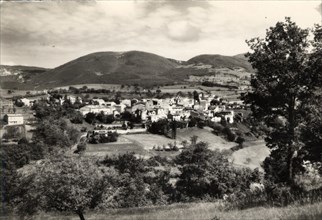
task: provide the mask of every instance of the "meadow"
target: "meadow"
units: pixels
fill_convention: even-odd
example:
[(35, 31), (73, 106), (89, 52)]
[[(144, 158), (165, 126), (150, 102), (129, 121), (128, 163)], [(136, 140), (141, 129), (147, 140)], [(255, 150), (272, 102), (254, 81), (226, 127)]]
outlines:
[[(176, 204), (165, 206), (157, 206), (137, 208), (119, 209), (111, 209), (103, 212), (97, 211), (92, 211), (85, 214), (85, 218), (89, 220), (105, 219), (130, 220), (200, 220), (238, 220), (240, 219), (255, 220), (318, 220), (322, 219), (322, 202), (300, 206), (301, 205), (293, 205), (281, 208), (277, 207), (258, 207), (241, 210), (233, 209), (235, 210), (224, 210), (222, 202), (215, 202), (213, 203), (194, 203)], [(72, 213), (40, 213), (32, 217), (32, 219), (37, 220), (45, 219), (52, 220), (76, 220), (80, 218)], [(21, 219), (17, 216), (8, 216), (4, 217), (0, 217), (0, 219), (16, 220)]]
[[(178, 152), (172, 151), (157, 151), (153, 150), (153, 147), (161, 146), (159, 147), (167, 146), (169, 143), (174, 144), (175, 140), (169, 138), (161, 135), (146, 133), (142, 134), (136, 134), (120, 135), (117, 142), (101, 144), (88, 144), (85, 155), (90, 156), (98, 156), (102, 157), (106, 155), (114, 155), (123, 154), (128, 152), (132, 152), (143, 157), (148, 157), (156, 155), (173, 157), (178, 154)], [(244, 143), (244, 148), (232, 153), (231, 159), (235, 165), (248, 167), (253, 169), (256, 168), (261, 168), (261, 163), (269, 154), (269, 149), (265, 146), (265, 142), (262, 140), (251, 140)], [(212, 133), (212, 129), (208, 127), (202, 129), (195, 127), (194, 128), (178, 129), (177, 134), (176, 143), (179, 148), (182, 147), (182, 141), (190, 142), (190, 138), (193, 136), (198, 136), (198, 141), (203, 141), (209, 144), (209, 149), (213, 150), (217, 149), (222, 150), (228, 150), (237, 145), (235, 142), (229, 142), (223, 138)]]

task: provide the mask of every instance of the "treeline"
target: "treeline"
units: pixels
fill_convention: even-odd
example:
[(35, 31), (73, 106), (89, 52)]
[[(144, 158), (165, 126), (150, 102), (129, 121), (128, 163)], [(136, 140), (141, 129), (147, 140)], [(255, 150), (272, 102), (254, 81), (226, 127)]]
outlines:
[(221, 84), (208, 81), (205, 81), (200, 84), (207, 87), (218, 87), (225, 88), (234, 89), (238, 89), (238, 86), (227, 85), (223, 85)]
[(91, 209), (121, 208), (130, 207), (139, 207), (151, 205), (164, 205), (179, 202), (206, 200), (215, 200), (231, 193), (243, 192), (249, 188), (251, 183), (260, 181), (260, 173), (246, 168), (235, 168), (223, 152), (209, 150), (205, 142), (196, 142), (191, 144), (173, 160), (157, 156), (146, 159), (138, 157), (131, 153), (111, 157), (107, 156), (101, 160), (96, 160), (92, 158), (74, 157), (70, 158), (59, 154), (45, 159), (28, 172), (18, 171), (7, 189), (6, 193), (8, 194), (7, 205), (14, 208), (20, 215), (33, 214), (39, 210), (74, 211), (81, 217), (85, 211)]

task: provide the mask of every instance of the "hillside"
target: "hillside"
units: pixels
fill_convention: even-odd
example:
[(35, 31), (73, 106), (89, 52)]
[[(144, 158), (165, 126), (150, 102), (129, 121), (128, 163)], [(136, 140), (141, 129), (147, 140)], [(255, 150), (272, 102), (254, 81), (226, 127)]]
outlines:
[(211, 65), (214, 67), (221, 68), (225, 67), (232, 68), (241, 67), (250, 72), (254, 72), (250, 64), (247, 60), (242, 54), (234, 56), (227, 56), (217, 55), (203, 54), (205, 55), (200, 55), (192, 58), (187, 61), (188, 64), (201, 64), (199, 63)]
[(45, 73), (34, 79), (34, 82), (40, 86), (44, 83), (51, 87), (76, 84), (89, 83), (103, 83), (126, 84), (132, 84), (136, 83), (141, 84), (150, 84), (168, 82), (169, 80), (161, 76), (160, 73), (167, 71), (176, 67), (178, 64), (163, 57), (154, 54), (136, 51), (132, 51), (128, 52), (101, 52), (89, 54), (69, 62)]
[[(239, 83), (240, 78), (249, 76), (253, 70), (247, 60), (241, 55), (234, 56), (208, 55), (200, 55), (185, 61), (181, 61), (160, 56), (155, 54), (137, 51), (129, 51), (127, 52), (99, 52), (86, 55), (66, 63), (53, 69), (47, 69), (35, 67), (13, 66), (1, 66), (0, 76), (1, 78), (1, 88), (6, 89), (11, 89), (15, 88), (24, 89), (40, 89), (82, 84), (138, 84), (144, 86), (179, 83), (195, 81), (191, 76), (207, 77), (212, 76), (220, 77), (221, 82), (232, 81), (231, 77), (235, 78), (236, 82)], [(197, 79), (199, 82), (205, 79)], [(227, 77), (227, 79), (221, 79)]]
[(26, 87), (30, 89), (29, 81), (34, 78), (38, 75), (43, 73), (49, 70), (49, 69), (44, 68), (40, 67), (26, 66), (18, 66), (0, 65), (0, 84), (1, 88), (9, 89), (18, 88), (22, 89)]

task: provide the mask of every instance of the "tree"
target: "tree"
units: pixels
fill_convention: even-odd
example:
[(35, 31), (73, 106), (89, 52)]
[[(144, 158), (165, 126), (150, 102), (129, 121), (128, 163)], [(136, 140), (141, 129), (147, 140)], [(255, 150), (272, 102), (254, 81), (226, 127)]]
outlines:
[(196, 198), (201, 199), (208, 196), (215, 197), (221, 197), (225, 194), (230, 193), (234, 193), (248, 189), (251, 182), (259, 181), (259, 175), (257, 170), (253, 171), (249, 169), (242, 169), (236, 168), (232, 165), (224, 154), (219, 151), (213, 151), (209, 150), (207, 144), (203, 142), (197, 142), (199, 143), (192, 144), (178, 155), (175, 159), (176, 164), (180, 165), (179, 168), (181, 173), (177, 182), (176, 187), (182, 198), (179, 199), (192, 199)]
[(83, 158), (79, 158), (58, 156), (46, 160), (26, 174), (21, 174), (19, 178), (19, 190), (21, 198), (17, 202), (18, 209), (21, 214), (33, 214), (39, 210), (50, 211), (54, 210), (59, 211), (69, 211), (74, 212), (79, 216), (81, 220), (84, 220), (84, 211), (88, 209), (93, 209), (100, 203), (102, 195), (105, 190), (106, 183), (105, 183), (102, 172), (95, 166), (93, 161)]
[(71, 123), (78, 124), (82, 124), (83, 122), (83, 115), (79, 112), (75, 112), (70, 119)]
[(91, 112), (87, 113), (85, 117), (85, 121), (90, 124), (91, 124), (95, 123), (96, 119), (96, 114)]
[(199, 97), (199, 93), (195, 90), (193, 92), (193, 96), (194, 100), (198, 102), (199, 104), (200, 102)]
[[(276, 172), (281, 173), (274, 182), (286, 182), (291, 184), (299, 163), (297, 155), (304, 145), (300, 139), (301, 129), (304, 121), (304, 117), (301, 113), (305, 105), (311, 100), (319, 86), (321, 86), (321, 58), (319, 62), (317, 57), (321, 57), (321, 48), (309, 41), (310, 29), (302, 29), (292, 22), (290, 18), (286, 18), (284, 22), (278, 22), (275, 26), (268, 29), (264, 39), (256, 38), (246, 41), (250, 47), (252, 51), (246, 55), (256, 72), (252, 77), (251, 82), (253, 90), (246, 95), (244, 99), (247, 103), (251, 104), (251, 109), (254, 117), (265, 122), (271, 128), (267, 135), (266, 142), (267, 146), (272, 149), (270, 157), (265, 160), (264, 167), (267, 179)], [(286, 122), (284, 125), (280, 124), (271, 124), (277, 118), (283, 118)], [(321, 39), (317, 29), (314, 33), (316, 37), (314, 43)], [(314, 55), (309, 47), (313, 47), (319, 55)], [(278, 168), (274, 168), (274, 164), (279, 164)]]
[(57, 119), (48, 118), (50, 119), (45, 119), (40, 122), (35, 131), (33, 135), (32, 140), (36, 143), (40, 143), (44, 144), (48, 146), (65, 148), (70, 146), (76, 143), (80, 135), (80, 132), (75, 128), (68, 126), (66, 122), (62, 119)]
[(155, 122), (152, 122), (151, 126), (148, 129), (148, 131), (154, 134), (167, 135), (169, 130), (170, 129), (168, 120), (166, 119), (161, 119)]

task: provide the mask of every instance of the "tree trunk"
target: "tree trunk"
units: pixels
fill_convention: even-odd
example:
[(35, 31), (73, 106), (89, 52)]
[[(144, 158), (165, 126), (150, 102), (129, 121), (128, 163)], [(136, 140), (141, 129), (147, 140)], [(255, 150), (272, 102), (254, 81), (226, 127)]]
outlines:
[(288, 173), (288, 183), (291, 185), (293, 182), (294, 173), (293, 168), (293, 162), (295, 155), (295, 148), (294, 144), (295, 136), (295, 99), (296, 98), (292, 97), (289, 106), (289, 128), (290, 144), (288, 147), (287, 165)]
[(76, 211), (76, 212), (78, 215), (80, 219), (81, 220), (85, 220), (83, 213), (83, 211), (79, 210)]
[(288, 176), (288, 182), (291, 186), (292, 185), (294, 176), (293, 165), (294, 167), (293, 163), (296, 153), (295, 149), (294, 151), (292, 144), (289, 148), (288, 156), (287, 160)]

